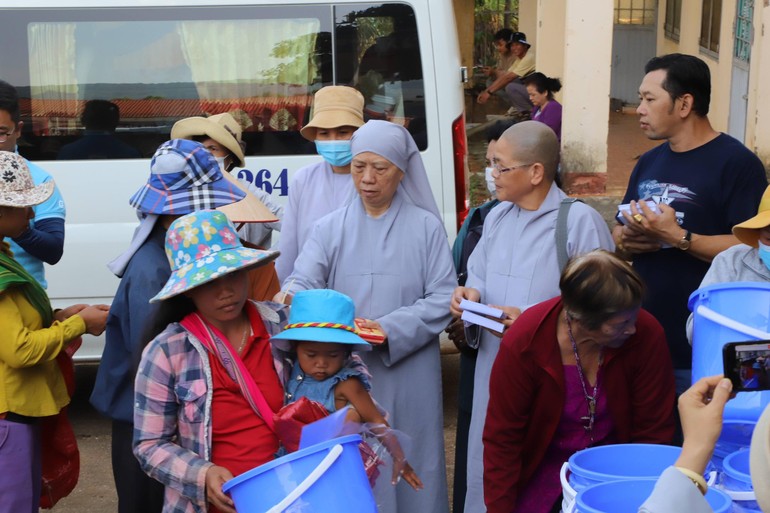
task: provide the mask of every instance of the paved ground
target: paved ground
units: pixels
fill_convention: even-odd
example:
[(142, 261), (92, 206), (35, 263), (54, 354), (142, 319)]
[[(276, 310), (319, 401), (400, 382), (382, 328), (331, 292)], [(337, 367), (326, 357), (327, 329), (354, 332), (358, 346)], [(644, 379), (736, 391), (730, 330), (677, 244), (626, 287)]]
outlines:
[[(113, 486), (110, 459), (110, 425), (89, 406), (88, 398), (92, 389), (96, 366), (78, 366), (78, 389), (70, 411), (81, 451), (81, 473), (79, 485), (70, 496), (62, 500), (52, 511), (59, 513), (100, 513), (116, 510), (117, 501)], [(610, 134), (608, 140), (608, 174), (606, 195), (586, 197), (582, 199), (598, 209), (610, 224), (636, 160), (640, 154), (655, 145), (642, 135), (635, 115), (613, 112), (610, 116)], [(450, 347), (445, 344), (442, 358), (444, 385), (445, 436), (450, 495), (454, 465), (454, 436), (456, 425), (457, 376), (459, 371), (459, 356), (451, 352)], [(469, 161), (472, 172), (480, 173), (483, 184), (484, 150), (483, 137), (475, 137), (470, 142), (470, 154)], [(484, 112), (477, 109), (476, 116), (483, 116)]]

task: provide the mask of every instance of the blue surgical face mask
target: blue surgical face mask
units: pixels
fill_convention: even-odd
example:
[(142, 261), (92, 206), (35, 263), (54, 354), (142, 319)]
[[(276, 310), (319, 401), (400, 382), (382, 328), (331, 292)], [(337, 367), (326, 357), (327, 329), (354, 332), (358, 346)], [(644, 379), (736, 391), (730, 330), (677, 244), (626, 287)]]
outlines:
[(316, 140), (315, 142), (317, 153), (323, 157), (327, 162), (333, 166), (347, 166), (352, 160), (351, 140), (340, 140), (320, 141)]
[(759, 241), (758, 242), (758, 250), (759, 256), (762, 261), (770, 271), (770, 246), (766, 245)]
[(485, 167), (485, 178), (488, 190), (490, 194), (495, 195), (496, 193), (496, 189), (493, 176), (492, 175), (493, 167)]

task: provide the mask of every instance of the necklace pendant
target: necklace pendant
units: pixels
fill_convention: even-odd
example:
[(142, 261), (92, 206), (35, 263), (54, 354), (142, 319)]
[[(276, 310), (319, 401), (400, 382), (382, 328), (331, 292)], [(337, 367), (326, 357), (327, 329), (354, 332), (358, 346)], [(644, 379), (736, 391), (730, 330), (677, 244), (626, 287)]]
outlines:
[(591, 399), (590, 401), (589, 399), (589, 413), (592, 419), (595, 414), (596, 406), (596, 401), (595, 399)]

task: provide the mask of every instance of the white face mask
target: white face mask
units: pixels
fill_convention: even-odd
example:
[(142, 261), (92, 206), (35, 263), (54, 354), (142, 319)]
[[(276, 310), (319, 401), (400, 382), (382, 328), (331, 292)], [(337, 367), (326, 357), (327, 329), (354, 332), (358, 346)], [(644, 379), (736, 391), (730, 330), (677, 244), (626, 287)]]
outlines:
[(226, 171), (225, 165), (225, 161), (226, 157), (214, 157), (218, 164), (220, 168), (223, 172)]
[(492, 175), (493, 167), (485, 167), (485, 178), (488, 190), (493, 196), (496, 192), (495, 184)]

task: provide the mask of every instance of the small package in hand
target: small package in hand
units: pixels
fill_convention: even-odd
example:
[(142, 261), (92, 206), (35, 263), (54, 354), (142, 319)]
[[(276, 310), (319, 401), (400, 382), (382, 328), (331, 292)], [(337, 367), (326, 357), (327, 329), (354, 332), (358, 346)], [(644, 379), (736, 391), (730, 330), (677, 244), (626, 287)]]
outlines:
[[(630, 204), (622, 204), (618, 206), (618, 212), (616, 216), (617, 220), (624, 225), (628, 223), (626, 219), (623, 215), (623, 212), (627, 213), (629, 216), (633, 216)], [(660, 209), (656, 203), (650, 199), (646, 201), (648, 207), (654, 212), (658, 214), (661, 213)], [(637, 209), (641, 215), (644, 215), (641, 209), (641, 207), (637, 207)]]
[(385, 336), (383, 331), (379, 329), (375, 328), (363, 327), (362, 323), (366, 322), (366, 319), (359, 318), (355, 318), (357, 333), (361, 338), (374, 345), (382, 344), (385, 340)]

